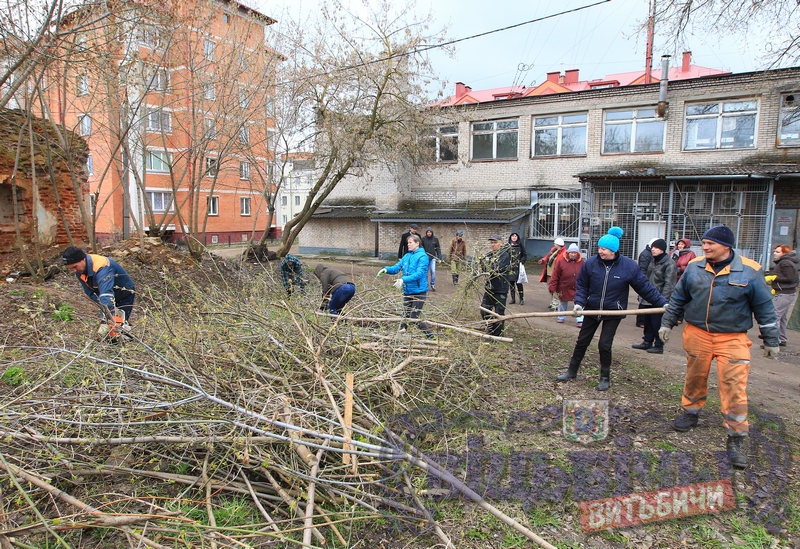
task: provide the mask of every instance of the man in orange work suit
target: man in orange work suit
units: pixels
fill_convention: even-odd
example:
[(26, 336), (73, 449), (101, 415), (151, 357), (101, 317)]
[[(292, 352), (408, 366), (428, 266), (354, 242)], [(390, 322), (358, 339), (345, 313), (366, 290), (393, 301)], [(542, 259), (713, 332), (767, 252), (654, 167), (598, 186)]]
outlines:
[(659, 336), (665, 343), (681, 315), (685, 314), (686, 326), (683, 332), (683, 343), (687, 359), (687, 369), (682, 400), (682, 405), (685, 413), (674, 420), (673, 429), (684, 433), (697, 425), (699, 414), (706, 402), (711, 361), (716, 358), (723, 425), (728, 435), (726, 448), (732, 467), (743, 468), (747, 467), (746, 438), (748, 431), (748, 405), (746, 389), (750, 365), (750, 347), (752, 343), (746, 333), (753, 325), (753, 315), (757, 320), (765, 348), (764, 357), (776, 358), (779, 350), (778, 323), (770, 290), (765, 281), (763, 272), (759, 264), (734, 252), (735, 240), (732, 230), (723, 224), (709, 228), (702, 237), (703, 257), (692, 260), (681, 277), (671, 297), (662, 321)]

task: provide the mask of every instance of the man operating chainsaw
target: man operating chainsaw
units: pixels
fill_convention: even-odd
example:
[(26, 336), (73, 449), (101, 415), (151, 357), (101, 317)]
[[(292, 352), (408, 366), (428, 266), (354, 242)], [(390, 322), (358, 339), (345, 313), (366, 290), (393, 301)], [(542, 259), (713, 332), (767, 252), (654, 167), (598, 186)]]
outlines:
[(62, 261), (64, 266), (75, 273), (76, 277), (81, 283), (87, 296), (100, 305), (103, 312), (103, 317), (98, 332), (101, 339), (107, 339), (113, 341), (120, 336), (120, 331), (129, 329), (127, 323), (130, 319), (133, 307), (135, 295), (134, 283), (122, 266), (112, 259), (101, 255), (89, 254), (74, 246), (69, 246), (62, 254)]

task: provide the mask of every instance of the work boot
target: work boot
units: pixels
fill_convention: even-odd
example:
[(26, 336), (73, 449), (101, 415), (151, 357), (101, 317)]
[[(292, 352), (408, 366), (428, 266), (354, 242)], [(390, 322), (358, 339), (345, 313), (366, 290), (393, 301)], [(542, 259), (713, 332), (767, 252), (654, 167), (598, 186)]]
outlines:
[(648, 349), (647, 348), (647, 352), (653, 354), (663, 354), (663, 347), (658, 346), (654, 346)]
[(579, 366), (573, 366), (571, 362), (567, 371), (556, 378), (558, 382), (564, 382), (576, 378)]
[(639, 344), (635, 344), (631, 346), (633, 349), (642, 350), (646, 350), (650, 349), (653, 345), (653, 343), (644, 341), (643, 342)]
[(673, 430), (680, 432), (686, 432), (695, 427), (698, 423), (698, 418), (699, 414), (684, 413), (673, 421)]
[(519, 304), (522, 306), (523, 304), (524, 306), (524, 300), (521, 296)]
[(745, 436), (727, 436), (726, 451), (732, 466), (738, 469), (743, 469), (747, 467), (747, 453)]
[(602, 365), (601, 363), (600, 380), (596, 389), (598, 391), (605, 391), (609, 390), (610, 386), (610, 365)]
[(459, 276), (460, 275), (452, 275), (453, 284), (454, 286), (458, 284)]
[(511, 297), (509, 304), (515, 304), (515, 298), (516, 297), (512, 296)]

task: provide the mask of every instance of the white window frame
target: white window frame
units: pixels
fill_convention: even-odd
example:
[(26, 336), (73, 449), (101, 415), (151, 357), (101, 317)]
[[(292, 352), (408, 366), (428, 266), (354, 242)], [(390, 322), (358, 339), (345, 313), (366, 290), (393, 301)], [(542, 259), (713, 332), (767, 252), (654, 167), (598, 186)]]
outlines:
[[(577, 112), (571, 113), (535, 116), (533, 118), (533, 134), (531, 142), (531, 157), (537, 157), (568, 156), (586, 156), (587, 152), (588, 138), (588, 112)], [(564, 132), (574, 128), (583, 128), (584, 135), (582, 152), (563, 152), (563, 144)], [(556, 129), (556, 152), (552, 154), (537, 153), (536, 148), (537, 142), (536, 137), (538, 132), (550, 132)], [(582, 116), (582, 120), (578, 119)]]
[(209, 139), (217, 139), (216, 119), (212, 117), (205, 117), (203, 123), (204, 138)]
[[(756, 98), (737, 98), (718, 101), (706, 101), (698, 103), (686, 103), (684, 113), (684, 131), (683, 150), (687, 152), (740, 149), (755, 149), (758, 125), (760, 101)], [(745, 117), (752, 118), (753, 122), (752, 132), (749, 145), (725, 146), (733, 141), (734, 137), (723, 137), (723, 133), (731, 130), (725, 126), (736, 126), (737, 120)], [(695, 138), (694, 145), (690, 147), (690, 140), (698, 133), (691, 128), (692, 121), (715, 121), (713, 143), (708, 139), (701, 140), (710, 146), (698, 146)], [(712, 112), (700, 114), (694, 113), (690, 115), (690, 110), (701, 107), (716, 107), (716, 112)], [(754, 108), (746, 108), (748, 103), (754, 103)]]
[[(454, 163), (458, 161), (459, 134), (459, 129), (457, 124), (443, 125), (430, 128), (429, 134), (424, 136), (422, 145), (425, 149), (423, 162), (430, 163)], [(449, 149), (442, 145), (447, 142), (453, 143), (454, 146)], [(454, 158), (444, 158), (442, 157), (449, 152), (453, 153)]]
[(210, 61), (214, 61), (215, 47), (215, 42), (205, 37), (203, 44), (203, 56), (205, 60)]
[(207, 196), (207, 200), (208, 216), (219, 216), (219, 196), (213, 195)]
[[(777, 138), (776, 143), (778, 147), (796, 147), (800, 146), (800, 91), (785, 93), (780, 95), (780, 106)], [(793, 126), (790, 131), (784, 132), (787, 120)]]
[(286, 206), (288, 206), (288, 197), (285, 195), (284, 194), (281, 198), (281, 205), (285, 207)]
[(207, 177), (215, 177), (217, 174), (219, 169), (218, 158), (214, 157), (205, 157), (205, 169)]
[(146, 154), (146, 173), (170, 173), (171, 157), (169, 152), (162, 150), (148, 150)]
[(282, 226), (285, 226), (288, 222), (288, 216), (286, 215), (282, 215)]
[(214, 101), (212, 100), (216, 100), (216, 88), (214, 83), (207, 83), (203, 85), (203, 95), (204, 99)]
[[(506, 119), (491, 120), (472, 122), (470, 127), (471, 131), (471, 161), (512, 160), (517, 160), (519, 156), (519, 118), (510, 118)], [(475, 137), (492, 135), (492, 153), (491, 157), (487, 157), (475, 158)], [(511, 134), (515, 135), (515, 151), (513, 156), (498, 156), (498, 137), (502, 135), (509, 135)]]
[(93, 175), (93, 156), (91, 153), (87, 155), (86, 165), (87, 167), (87, 171), (88, 175)]
[(76, 94), (80, 96), (89, 95), (89, 80), (88, 75), (84, 74), (79, 74), (76, 78)]
[(174, 212), (174, 200), (172, 191), (164, 190), (150, 190), (146, 191), (146, 198), (150, 204), (153, 213), (159, 213)]
[(158, 107), (149, 107), (147, 110), (146, 127), (146, 131), (150, 132), (170, 134), (171, 132), (171, 125), (172, 115), (171, 111)]
[(250, 104), (250, 95), (248, 90), (244, 87), (240, 87), (237, 91), (239, 106), (243, 109), (247, 109)]
[[(664, 119), (656, 116), (656, 106), (641, 106), (621, 109), (608, 109), (603, 112), (602, 146), (601, 150), (601, 154), (606, 155), (644, 153), (655, 153), (664, 152), (666, 140), (666, 124)], [(637, 131), (641, 125), (659, 123), (662, 125), (660, 149), (637, 150)], [(629, 145), (627, 150), (623, 151), (607, 151), (607, 129), (616, 126), (624, 126), (631, 125)], [(609, 115), (616, 113), (624, 113), (631, 112), (631, 117), (615, 119), (608, 119)]]
[(226, 13), (223, 13), (223, 22), (226, 24), (230, 24), (231, 17), (230, 14)]
[(250, 162), (246, 161), (240, 161), (239, 168), (239, 176), (241, 180), (250, 180)]
[(301, 204), (301, 198), (299, 195), (295, 195), (294, 200), (294, 205), (296, 206), (300, 206)]
[(154, 49), (158, 47), (160, 43), (159, 35), (155, 26), (151, 24), (142, 24), (139, 29), (137, 39), (140, 45), (144, 46), (150, 49)]
[(251, 197), (240, 197), (240, 216), (251, 216)]
[(166, 92), (169, 88), (169, 70), (163, 67), (159, 67), (154, 70), (152, 75), (150, 91), (161, 92)]
[(239, 128), (238, 137), (239, 143), (243, 145), (249, 145), (250, 141), (250, 129), (247, 125), (243, 125)]
[(91, 135), (92, 127), (92, 121), (90, 115), (86, 113), (78, 115), (79, 135), (85, 137)]

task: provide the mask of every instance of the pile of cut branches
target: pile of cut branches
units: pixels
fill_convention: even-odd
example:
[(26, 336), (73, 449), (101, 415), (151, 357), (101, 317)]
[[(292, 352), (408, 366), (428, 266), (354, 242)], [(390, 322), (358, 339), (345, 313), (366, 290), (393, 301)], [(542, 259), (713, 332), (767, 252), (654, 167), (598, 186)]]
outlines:
[(133, 333), (119, 346), (93, 340), (96, 320), (89, 315), (61, 324), (34, 319), (18, 325), (14, 341), (39, 341), (33, 346), (2, 341), (2, 364), (24, 373), (17, 385), (0, 384), (0, 463), (1, 475), (0, 545), (25, 547), (43, 536), (61, 546), (254, 547), (295, 543), (305, 546), (348, 545), (377, 516), (438, 536), (445, 546), (453, 545), (421, 501), (417, 489), (428, 475), (438, 477), (542, 546), (550, 545), (487, 503), (444, 469), (419, 452), (395, 418), (427, 404), (446, 411), (466, 407), (480, 373), (469, 349), (478, 339), (459, 330), (443, 310), (425, 309), (441, 328), (439, 341), (426, 342), (419, 331), (398, 334), (400, 297), (389, 288), (358, 278), (359, 293), (347, 307), (350, 320), (318, 314), (319, 287), (288, 297), (269, 267), (256, 272), (220, 270), (200, 284), (175, 284), (167, 276), (140, 284)]

